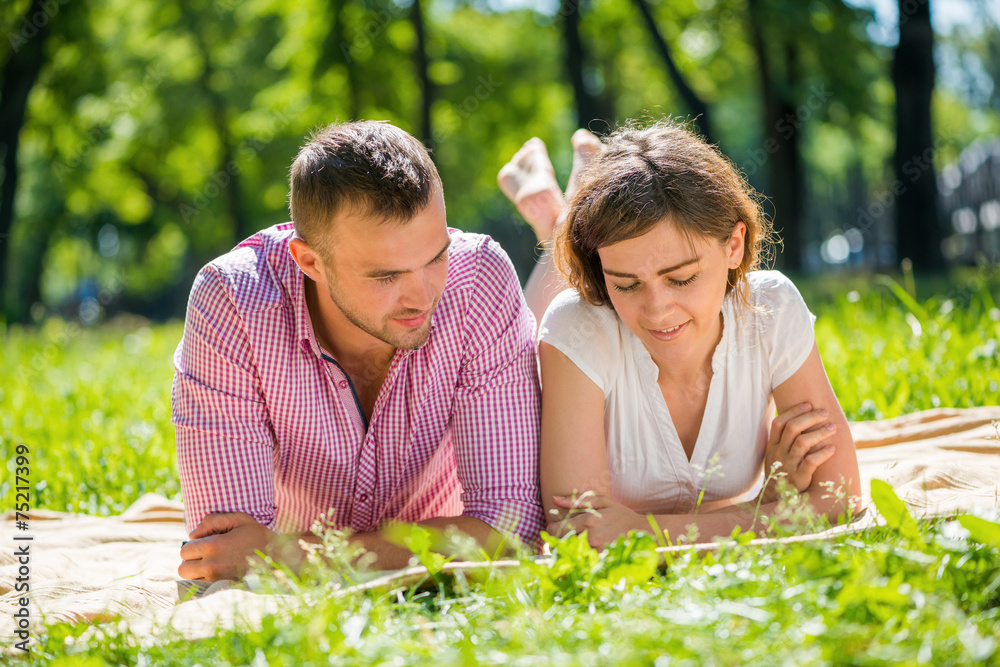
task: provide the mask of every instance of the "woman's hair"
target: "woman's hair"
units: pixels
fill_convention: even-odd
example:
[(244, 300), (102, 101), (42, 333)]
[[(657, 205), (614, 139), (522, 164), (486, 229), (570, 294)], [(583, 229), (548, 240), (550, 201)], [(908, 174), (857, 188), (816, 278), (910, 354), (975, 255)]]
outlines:
[(593, 305), (611, 305), (597, 249), (646, 234), (657, 224), (669, 220), (687, 238), (708, 237), (723, 243), (731, 237), (738, 220), (746, 224), (743, 260), (738, 267), (729, 271), (727, 293), (734, 291), (739, 302), (749, 307), (749, 294), (746, 274), (759, 267), (774, 245), (771, 224), (761, 210), (758, 195), (727, 158), (685, 126), (667, 119), (644, 128), (629, 123), (604, 139), (603, 151), (593, 158), (581, 175), (578, 187), (570, 202), (566, 220), (555, 238), (555, 259), (557, 266), (574, 289)]

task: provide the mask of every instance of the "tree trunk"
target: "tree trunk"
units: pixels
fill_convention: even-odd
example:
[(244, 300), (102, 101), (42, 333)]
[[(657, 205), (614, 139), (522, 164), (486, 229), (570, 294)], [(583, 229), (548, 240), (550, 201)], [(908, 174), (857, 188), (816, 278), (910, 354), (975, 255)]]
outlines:
[(786, 78), (779, 88), (768, 52), (769, 39), (764, 34), (765, 19), (762, 15), (761, 0), (747, 0), (753, 47), (757, 57), (760, 76), (760, 88), (764, 111), (764, 144), (758, 151), (761, 160), (766, 162), (766, 193), (774, 206), (774, 223), (783, 243), (783, 252), (778, 258), (781, 268), (796, 272), (802, 268), (803, 230), (805, 219), (804, 202), (805, 186), (800, 147), (799, 132), (801, 127), (791, 95), (796, 83), (797, 53), (790, 42), (785, 42)]
[(602, 121), (610, 128), (613, 116), (599, 98), (587, 91), (584, 81), (584, 72), (585, 51), (579, 31), (579, 12), (580, 0), (562, 0), (559, 14), (562, 18), (563, 36), (565, 44), (565, 61), (567, 73), (573, 87), (577, 110), (578, 127), (589, 128), (594, 120)]
[(334, 25), (325, 43), (325, 48), (329, 51), (338, 51), (342, 54), (345, 67), (349, 97), (348, 104), (348, 110), (349, 120), (358, 120), (361, 114), (360, 109), (359, 89), (356, 68), (352, 51), (353, 43), (347, 33), (347, 18), (345, 10), (349, 0), (335, 0), (333, 9), (334, 15)]
[(30, 21), (37, 15), (45, 16), (42, 0), (32, 0), (20, 24), (14, 24), (19, 32), (12, 32), (9, 36), (12, 48), (10, 55), (2, 70), (2, 87), (0, 91), (0, 152), (3, 160), (2, 185), (0, 189), (0, 313), (6, 312), (6, 290), (8, 283), (10, 248), (9, 238), (15, 215), (14, 206), (18, 173), (18, 148), (20, 131), (24, 123), (27, 101), (44, 63), (44, 45), (49, 33), (51, 19), (38, 28)]
[(419, 127), (420, 138), (429, 150), (433, 150), (434, 146), (431, 117), (431, 108), (433, 100), (433, 85), (429, 76), (429, 58), (427, 54), (424, 18), (420, 0), (414, 0), (411, 8), (410, 17), (414, 27), (416, 38), (416, 48), (414, 56), (421, 92)]
[(941, 247), (942, 235), (938, 211), (938, 200), (931, 118), (931, 102), (935, 77), (933, 54), (934, 37), (930, 21), (930, 0), (899, 0), (900, 21), (899, 28), (899, 43), (895, 52), (892, 73), (895, 88), (896, 144), (894, 159), (896, 182), (894, 190), (899, 190), (895, 210), (895, 223), (898, 258), (910, 258), (916, 270), (935, 271), (945, 268)]
[(12, 301), (15, 306), (15, 321), (26, 322), (31, 319), (30, 313), (33, 306), (42, 301), (41, 292), (41, 286), (46, 254), (53, 240), (53, 232), (56, 228), (56, 216), (47, 216), (36, 222), (37, 226), (33, 227), (33, 234), (39, 237), (36, 243), (27, 244), (19, 255), (19, 259), (23, 267), (19, 281), (12, 281), (15, 285), (19, 285), (19, 294)]
[(652, 38), (657, 51), (664, 62), (670, 79), (706, 139), (711, 143), (717, 143), (712, 131), (708, 106), (687, 83), (675, 63), (668, 44), (659, 29), (646, 0), (634, 0), (637, 8), (641, 14)]

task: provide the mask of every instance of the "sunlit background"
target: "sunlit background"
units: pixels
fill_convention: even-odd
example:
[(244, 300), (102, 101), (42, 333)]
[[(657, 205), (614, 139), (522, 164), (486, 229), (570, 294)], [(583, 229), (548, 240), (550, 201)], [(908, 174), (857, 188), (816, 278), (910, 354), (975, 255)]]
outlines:
[(260, 0), (93, 0), (18, 0), (3, 3), (0, 50), (0, 152), (4, 160), (0, 206), (0, 292), (6, 322), (39, 322), (54, 314), (90, 325), (127, 312), (158, 319), (182, 316), (192, 278), (200, 267), (257, 230), (287, 220), (287, 168), (308, 131), (339, 119), (389, 119), (426, 142), (443, 176), (450, 225), (491, 234), (505, 246), (524, 280), (536, 254), (533, 236), (495, 186), (497, 169), (532, 135), (546, 140), (563, 184), (570, 168), (569, 135), (580, 125), (602, 134), (628, 118), (691, 117), (769, 199), (765, 207), (786, 240), (778, 265), (797, 275), (891, 270), (907, 258), (918, 273), (939, 273), (980, 262), (996, 264), (1000, 243), (1000, 3), (983, 0), (930, 0), (929, 22), (918, 0), (589, 0), (520, 1)]

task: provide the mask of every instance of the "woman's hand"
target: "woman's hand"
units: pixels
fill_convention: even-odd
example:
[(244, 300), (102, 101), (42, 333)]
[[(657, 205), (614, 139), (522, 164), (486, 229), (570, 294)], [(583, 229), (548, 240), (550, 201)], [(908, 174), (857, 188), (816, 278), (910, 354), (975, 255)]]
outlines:
[(810, 486), (815, 470), (835, 453), (834, 445), (825, 443), (837, 432), (836, 425), (828, 420), (827, 410), (812, 410), (810, 403), (803, 403), (780, 415), (772, 421), (765, 457), (765, 476), (767, 483), (762, 492), (762, 503), (778, 501), (777, 478), (782, 475), (792, 487), (801, 492)]
[(546, 531), (551, 535), (561, 537), (571, 533), (587, 532), (589, 544), (594, 548), (602, 548), (630, 530), (650, 530), (647, 519), (608, 496), (586, 493), (581, 497), (574, 499), (558, 496), (553, 497), (554, 503), (564, 511), (552, 510), (554, 520), (548, 524)]

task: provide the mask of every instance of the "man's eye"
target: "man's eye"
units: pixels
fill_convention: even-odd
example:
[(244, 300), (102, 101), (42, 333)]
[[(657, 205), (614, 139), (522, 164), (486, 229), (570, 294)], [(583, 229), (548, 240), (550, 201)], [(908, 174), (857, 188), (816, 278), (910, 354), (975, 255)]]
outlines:
[(381, 285), (389, 285), (396, 281), (398, 275), (391, 275), (384, 277), (376, 278), (376, 282)]
[(635, 291), (638, 287), (640, 283), (634, 283), (627, 286), (620, 286), (614, 283), (614, 287), (616, 291), (625, 293)]

